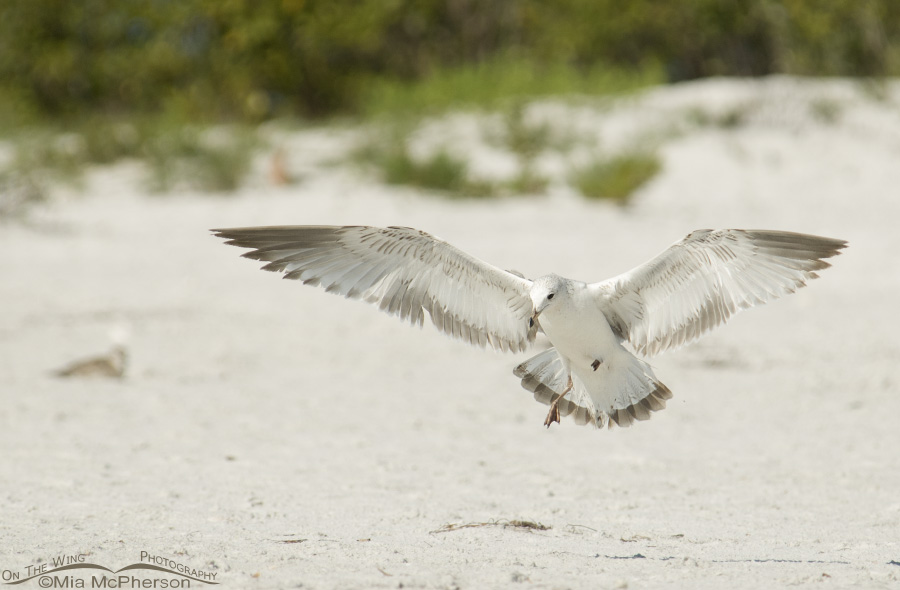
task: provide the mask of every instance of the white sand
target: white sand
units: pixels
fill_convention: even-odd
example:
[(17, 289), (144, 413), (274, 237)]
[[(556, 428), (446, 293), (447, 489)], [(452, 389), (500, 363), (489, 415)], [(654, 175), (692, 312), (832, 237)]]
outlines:
[[(764, 588), (796, 586), (895, 588), (900, 584), (900, 319), (897, 309), (900, 284), (900, 87), (879, 101), (841, 80), (827, 83), (774, 79), (762, 82), (710, 81), (662, 89), (595, 116), (609, 135), (637, 133), (647, 121), (683, 120), (671, 113), (752, 103), (754, 112), (744, 126), (682, 129), (663, 142), (664, 170), (628, 209), (586, 201), (557, 186), (549, 197), (478, 202), (452, 200), (376, 184), (349, 168), (315, 165), (339, 152), (347, 132), (309, 131), (286, 139), (289, 161), (305, 180), (285, 189), (254, 182), (236, 196), (144, 195), (129, 165), (92, 173), (87, 192), (32, 214), (30, 222), (0, 225), (0, 569), (15, 572), (62, 554), (89, 553), (88, 561), (116, 569), (137, 561), (141, 550), (214, 572), (228, 588)], [(567, 423), (544, 430), (545, 411), (510, 373), (524, 357), (481, 351), (447, 339), (429, 326), (417, 331), (362, 304), (277, 279), (207, 234), (208, 227), (289, 223), (408, 225), (427, 230), (492, 263), (534, 276), (553, 271), (582, 280), (601, 280), (641, 263), (693, 229), (724, 226), (794, 230), (848, 239), (852, 245), (818, 281), (790, 298), (750, 311), (688, 348), (654, 359), (655, 372), (676, 394), (666, 410), (628, 430), (598, 431)], [(109, 331), (127, 327), (131, 360), (126, 380), (61, 380), (48, 373), (70, 361), (109, 348)], [(552, 528), (543, 532), (493, 526), (435, 533), (441, 526), (501, 520), (531, 520)], [(841, 107), (831, 124), (808, 117), (808, 104), (823, 94)], [(545, 105), (546, 113), (582, 108)]]

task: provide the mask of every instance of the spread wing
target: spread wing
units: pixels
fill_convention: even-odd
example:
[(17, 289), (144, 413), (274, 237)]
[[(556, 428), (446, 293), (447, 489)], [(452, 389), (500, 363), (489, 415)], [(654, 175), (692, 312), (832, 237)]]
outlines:
[(596, 292), (599, 304), (616, 332), (631, 343), (640, 354), (652, 355), (690, 342), (722, 323), (740, 310), (768, 302), (793, 292), (818, 276), (815, 272), (831, 266), (824, 259), (835, 256), (847, 245), (846, 241), (790, 232), (747, 230), (698, 230), (676, 243), (652, 260), (628, 272), (603, 282), (590, 285)]
[(285, 273), (283, 278), (299, 280), (305, 284), (322, 285), (327, 291), (376, 304), (381, 310), (422, 326), (426, 311), (437, 328), (452, 336), (483, 347), (489, 345), (498, 350), (518, 352), (527, 348), (534, 339), (537, 328), (532, 320), (533, 305), (529, 295), (530, 281), (487, 264), (422, 231), (403, 227), (382, 228), (358, 226), (274, 226), (212, 230), (216, 236), (227, 239), (229, 244), (253, 249), (242, 256), (267, 262), (263, 269)]

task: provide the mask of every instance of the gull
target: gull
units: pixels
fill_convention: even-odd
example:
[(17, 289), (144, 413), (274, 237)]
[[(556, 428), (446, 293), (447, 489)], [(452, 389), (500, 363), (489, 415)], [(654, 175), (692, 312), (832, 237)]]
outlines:
[(116, 343), (108, 354), (88, 358), (75, 361), (53, 373), (57, 377), (67, 378), (74, 377), (96, 377), (123, 378), (126, 370), (128, 357), (126, 347)]
[(514, 374), (538, 402), (551, 406), (544, 423), (547, 427), (568, 415), (577, 423), (598, 427), (629, 426), (664, 408), (672, 394), (640, 356), (649, 357), (690, 343), (742, 310), (777, 299), (808, 284), (848, 242), (842, 240), (784, 231), (726, 229), (694, 231), (649, 261), (619, 276), (591, 284), (550, 274), (531, 280), (516, 272), (496, 268), (423, 231), (407, 227), (329, 226), (269, 226), (210, 230), (228, 244), (251, 249), (242, 256), (267, 263), (262, 268), (348, 298), (364, 300), (412, 324), (422, 326), (426, 314), (440, 331), (471, 344), (517, 354), (530, 348), (541, 330), (552, 346), (515, 367)]

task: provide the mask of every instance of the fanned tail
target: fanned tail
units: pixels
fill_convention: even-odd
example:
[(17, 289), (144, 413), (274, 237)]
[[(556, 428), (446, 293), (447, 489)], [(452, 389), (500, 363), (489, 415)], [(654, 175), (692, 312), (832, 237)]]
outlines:
[[(672, 398), (671, 390), (657, 379), (649, 365), (623, 349), (624, 354), (620, 353), (610, 362), (605, 375), (601, 374), (602, 368), (592, 374), (583, 376), (593, 393), (592, 397), (599, 411), (609, 415), (610, 425), (614, 423), (621, 427), (628, 427), (636, 421), (648, 420), (653, 412), (665, 409), (667, 400)], [(595, 380), (602, 380), (602, 383), (594, 383)]]
[[(557, 399), (566, 388), (569, 374), (561, 357), (554, 348), (550, 348), (516, 366), (513, 373), (522, 380), (522, 387), (534, 393), (534, 399), (549, 406)], [(589, 408), (579, 404), (584, 394), (583, 387), (573, 378), (573, 390), (562, 399), (557, 406), (561, 417), (572, 415), (576, 424), (583, 425), (590, 423), (597, 425)]]
[[(672, 398), (672, 393), (665, 385), (658, 381), (649, 365), (623, 349), (617, 355), (598, 366), (598, 370), (572, 370), (573, 389), (559, 402), (558, 407), (561, 416), (572, 416), (576, 424), (591, 424), (599, 428), (617, 426), (627, 427), (635, 422), (650, 419), (651, 413), (665, 408), (666, 400)], [(534, 393), (534, 399), (546, 405), (552, 404), (565, 389), (568, 381), (569, 371), (563, 358), (555, 348), (550, 348), (518, 365), (513, 372), (521, 381), (523, 388)]]

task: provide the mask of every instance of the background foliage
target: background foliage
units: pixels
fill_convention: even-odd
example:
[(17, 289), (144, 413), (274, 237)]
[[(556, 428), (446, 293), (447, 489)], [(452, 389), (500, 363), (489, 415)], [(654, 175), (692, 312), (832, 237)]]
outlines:
[(310, 116), (365, 112), (373, 89), (420, 80), (447, 70), (487, 63), (524, 64), (540, 84), (541, 71), (558, 71), (560, 64), (587, 75), (611, 67), (622, 70), (658, 67), (670, 81), (717, 75), (760, 75), (774, 73), (877, 76), (900, 73), (900, 3), (896, 0), (686, 0), (679, 2), (656, 0), (82, 0), (5, 0), (0, 6), (0, 123), (10, 124), (99, 113), (106, 115), (176, 112), (195, 121), (256, 121), (283, 114)]

